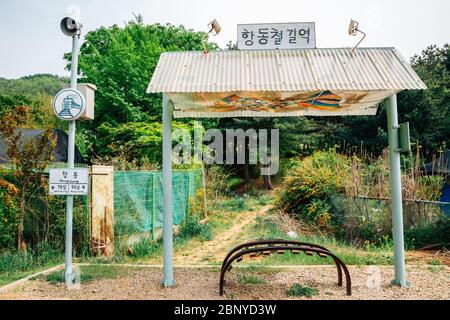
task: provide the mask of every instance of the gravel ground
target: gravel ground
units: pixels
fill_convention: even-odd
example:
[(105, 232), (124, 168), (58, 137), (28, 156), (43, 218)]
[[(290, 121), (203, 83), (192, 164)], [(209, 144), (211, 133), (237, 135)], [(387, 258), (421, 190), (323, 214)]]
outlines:
[[(336, 285), (336, 270), (329, 266), (323, 267), (311, 266), (286, 270), (270, 269), (270, 272), (258, 270), (250, 272), (240, 268), (236, 268), (227, 275), (226, 294), (221, 298), (218, 294), (218, 283), (219, 273), (214, 269), (201, 268), (197, 269), (189, 268), (177, 268), (174, 275), (177, 280), (177, 288), (160, 289), (161, 270), (157, 268), (145, 268), (121, 274), (115, 279), (99, 279), (81, 285), (80, 289), (67, 290), (63, 284), (51, 284), (42, 279), (32, 280), (19, 287), (0, 295), (0, 300), (9, 299), (15, 300), (26, 299), (81, 299), (98, 300), (131, 299), (135, 300), (180, 299), (200, 300), (219, 299), (287, 299), (286, 290), (291, 284), (296, 283), (318, 289), (318, 294), (310, 299), (396, 299), (433, 299), (450, 300), (450, 268), (445, 265), (431, 271), (425, 266), (408, 266), (408, 278), (411, 283), (410, 288), (406, 289), (393, 286), (389, 284), (393, 276), (393, 267), (350, 267), (352, 282), (353, 295), (349, 297), (345, 295), (345, 290)], [(254, 275), (264, 280), (266, 284), (244, 284), (238, 280), (241, 274)], [(377, 269), (381, 278), (381, 287), (369, 289), (367, 283), (376, 283)]]

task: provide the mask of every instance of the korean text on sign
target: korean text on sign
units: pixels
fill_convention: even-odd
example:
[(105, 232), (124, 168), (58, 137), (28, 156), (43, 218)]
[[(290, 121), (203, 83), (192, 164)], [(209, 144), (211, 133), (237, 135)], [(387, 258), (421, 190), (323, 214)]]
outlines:
[(89, 173), (87, 168), (75, 168), (73, 169), (66, 168), (62, 169), (49, 169), (49, 195), (88, 195), (88, 187)]
[(311, 48), (315, 48), (316, 44), (315, 37), (315, 23), (286, 23), (282, 24), (258, 24), (238, 25), (238, 49), (288, 49)]

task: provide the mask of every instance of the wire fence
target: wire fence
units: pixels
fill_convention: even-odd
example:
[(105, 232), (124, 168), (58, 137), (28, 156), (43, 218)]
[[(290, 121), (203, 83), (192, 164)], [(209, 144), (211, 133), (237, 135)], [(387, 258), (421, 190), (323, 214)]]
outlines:
[[(391, 234), (392, 224), (392, 220), (390, 199), (365, 197), (336, 197), (332, 199), (332, 205), (340, 220), (340, 225), (343, 226), (340, 232), (347, 240), (366, 239), (375, 240)], [(436, 232), (432, 227), (430, 230), (429, 226), (435, 226), (443, 221), (447, 221), (450, 217), (447, 213), (450, 208), (450, 203), (446, 202), (419, 200), (403, 200), (403, 217), (404, 229), (407, 234), (409, 230), (429, 228), (431, 233)]]
[[(155, 238), (155, 229), (162, 227), (163, 223), (162, 177), (161, 172), (155, 171), (116, 171), (114, 174), (114, 224), (115, 234), (119, 236), (124, 236), (142, 233), (148, 233)], [(203, 186), (202, 180), (203, 174), (202, 170), (191, 170), (187, 171), (173, 171), (173, 216), (175, 225), (181, 225), (187, 218), (189, 213), (194, 205), (196, 206), (201, 199), (202, 192), (199, 193)]]

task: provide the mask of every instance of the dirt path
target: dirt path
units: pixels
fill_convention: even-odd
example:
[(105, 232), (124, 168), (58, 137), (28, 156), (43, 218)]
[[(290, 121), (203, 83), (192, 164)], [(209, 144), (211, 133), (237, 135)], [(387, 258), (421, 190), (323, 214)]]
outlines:
[(257, 216), (263, 215), (273, 206), (267, 205), (258, 210), (245, 212), (239, 214), (240, 220), (236, 222), (232, 227), (214, 236), (213, 240), (204, 242), (196, 241), (190, 241), (188, 246), (184, 246), (182, 250), (177, 250), (174, 255), (174, 264), (179, 265), (195, 265), (208, 264), (212, 262), (220, 262), (225, 256), (234, 244), (245, 238), (245, 229), (254, 222)]

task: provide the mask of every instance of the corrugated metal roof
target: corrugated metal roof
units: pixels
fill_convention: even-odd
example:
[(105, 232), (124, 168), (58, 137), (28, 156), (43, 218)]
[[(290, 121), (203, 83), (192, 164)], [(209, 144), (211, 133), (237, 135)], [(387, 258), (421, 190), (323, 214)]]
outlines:
[(150, 93), (158, 92), (177, 93), (210, 92), (255, 91), (279, 91), (346, 90), (356, 91), (379, 90), (399, 91), (407, 89), (426, 89), (425, 85), (406, 61), (395, 48), (359, 48), (353, 54), (350, 48), (342, 48), (328, 49), (315, 49), (289, 50), (212, 51), (206, 54), (202, 52), (167, 52), (162, 54), (147, 90)]

